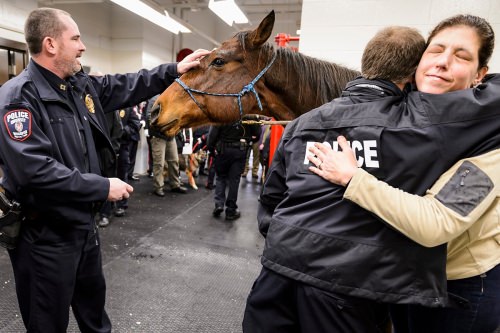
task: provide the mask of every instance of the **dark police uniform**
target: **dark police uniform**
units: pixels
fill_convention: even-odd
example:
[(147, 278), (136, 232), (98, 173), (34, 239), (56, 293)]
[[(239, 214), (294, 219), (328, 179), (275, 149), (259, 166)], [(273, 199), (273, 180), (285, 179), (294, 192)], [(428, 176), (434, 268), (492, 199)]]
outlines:
[[(127, 183), (131, 176), (133, 175), (130, 173), (132, 162), (136, 155), (134, 151), (137, 151), (137, 143), (140, 139), (140, 132), (141, 126), (140, 119), (135, 112), (133, 107), (129, 107), (124, 109), (119, 110), (119, 114), (123, 128), (123, 132), (120, 141), (120, 146), (118, 156), (117, 177)], [(116, 209), (128, 209), (128, 198), (124, 198), (116, 202)]]
[[(210, 152), (216, 151), (215, 163), (216, 181), (214, 198), (216, 209), (219, 215), (226, 206), (226, 220), (239, 216), (237, 202), (238, 193), (240, 178), (245, 166), (247, 150), (252, 143), (258, 141), (260, 137), (260, 127), (257, 125), (244, 125), (238, 122), (230, 125), (213, 126), (210, 128), (207, 141), (207, 146)], [(229, 189), (226, 197), (226, 187)], [(213, 215), (217, 215), (216, 210)]]
[(82, 71), (66, 80), (61, 79), (32, 60), (23, 72), (3, 85), (0, 91), (0, 109), (2, 120), (0, 135), (0, 164), (5, 173), (1, 183), (8, 194), (21, 203), (26, 217), (23, 223), (19, 242), (16, 249), (9, 251), (15, 277), (19, 305), (24, 323), (28, 330), (51, 332), (61, 332), (67, 329), (70, 303), (81, 331), (110, 332), (111, 325), (104, 309), (105, 297), (105, 283), (102, 270), (99, 242), (94, 217), (101, 203), (107, 199), (109, 188), (108, 176), (115, 174), (115, 155), (108, 137), (104, 112), (112, 112), (123, 107), (134, 105), (164, 90), (177, 76), (176, 64), (163, 65), (151, 70), (142, 70), (137, 73), (97, 77), (89, 76)]
[(264, 267), (249, 296), (244, 321), (244, 332), (287, 332), (291, 331), (318, 332), (324, 327), (331, 327), (330, 332), (372, 332), (385, 315), (383, 303), (416, 304), (431, 307), (440, 307), (452, 304), (446, 292), (446, 244), (432, 248), (423, 247), (382, 223), (374, 222), (375, 216), (349, 201), (343, 199), (344, 187), (335, 185), (309, 171), (309, 162), (306, 157), (307, 148), (315, 142), (326, 142), (335, 148), (337, 135), (345, 135), (357, 155), (359, 165), (391, 185), (416, 194), (422, 194), (455, 162), (461, 158), (480, 154), (500, 147), (500, 76), (496, 76), (478, 88), (437, 95), (411, 92), (406, 99), (393, 83), (358, 79), (350, 83), (341, 98), (305, 114), (288, 125), (275, 155), (261, 196), (258, 216), (259, 228), (266, 238), (262, 261)]

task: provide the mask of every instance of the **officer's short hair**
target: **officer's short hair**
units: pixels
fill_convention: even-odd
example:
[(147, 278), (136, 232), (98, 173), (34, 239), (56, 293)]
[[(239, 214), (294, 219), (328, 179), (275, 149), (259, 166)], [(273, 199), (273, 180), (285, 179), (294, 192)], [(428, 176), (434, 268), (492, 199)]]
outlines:
[(390, 26), (381, 30), (370, 40), (365, 48), (362, 58), (362, 76), (367, 79), (383, 79), (391, 81), (395, 83), (403, 83), (413, 76), (426, 46), (424, 37), (414, 28), (399, 26)]
[(64, 24), (60, 21), (60, 16), (63, 15), (72, 16), (67, 12), (59, 9), (42, 7), (34, 10), (30, 13), (25, 23), (24, 32), (29, 51), (33, 55), (38, 55), (42, 50), (42, 42), (45, 37), (51, 37), (56, 38), (62, 35), (65, 28)]

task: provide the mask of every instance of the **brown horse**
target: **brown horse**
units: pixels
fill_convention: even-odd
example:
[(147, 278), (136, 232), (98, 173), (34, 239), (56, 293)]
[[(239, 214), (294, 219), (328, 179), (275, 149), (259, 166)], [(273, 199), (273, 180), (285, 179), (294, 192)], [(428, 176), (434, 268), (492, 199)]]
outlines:
[(244, 114), (261, 114), (273, 117), (278, 120), (290, 120), (339, 96), (346, 83), (359, 75), (359, 72), (331, 63), (312, 58), (285, 48), (274, 49), (273, 45), (266, 42), (270, 36), (274, 25), (275, 15), (273, 10), (263, 20), (255, 30), (240, 32), (202, 59), (199, 68), (187, 72), (160, 95), (152, 112), (153, 125), (169, 136), (175, 135), (181, 128), (200, 126), (206, 124), (237, 122)]

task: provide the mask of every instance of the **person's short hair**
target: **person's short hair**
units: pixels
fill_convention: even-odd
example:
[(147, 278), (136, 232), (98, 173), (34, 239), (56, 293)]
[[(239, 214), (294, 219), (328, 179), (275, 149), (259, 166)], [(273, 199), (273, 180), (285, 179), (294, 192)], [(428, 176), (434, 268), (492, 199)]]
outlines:
[(67, 12), (59, 9), (51, 8), (43, 8), (43, 7), (34, 10), (30, 13), (25, 23), (24, 32), (29, 51), (33, 55), (38, 55), (42, 50), (42, 44), (45, 37), (51, 37), (56, 38), (62, 35), (62, 34), (65, 29), (65, 25), (61, 22), (60, 17), (62, 15), (72, 16)]
[(362, 76), (367, 79), (383, 79), (391, 81), (395, 83), (402, 83), (413, 76), (426, 46), (425, 38), (414, 28), (399, 26), (390, 26), (381, 30), (370, 40), (365, 48), (362, 58)]

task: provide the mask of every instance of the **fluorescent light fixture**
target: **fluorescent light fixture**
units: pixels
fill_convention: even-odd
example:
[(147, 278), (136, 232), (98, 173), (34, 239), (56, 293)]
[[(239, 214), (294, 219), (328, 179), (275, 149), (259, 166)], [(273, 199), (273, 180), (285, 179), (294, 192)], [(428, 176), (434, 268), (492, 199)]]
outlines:
[(210, 0), (208, 5), (209, 9), (213, 11), (217, 15), (227, 24), (232, 27), (233, 23), (241, 24), (242, 23), (248, 23), (248, 19), (245, 15), (233, 0)]
[(138, 0), (110, 0), (114, 3), (132, 12), (157, 25), (177, 35), (180, 32), (187, 33), (191, 32), (190, 30), (169, 16), (165, 10), (165, 15), (162, 14), (146, 4)]

